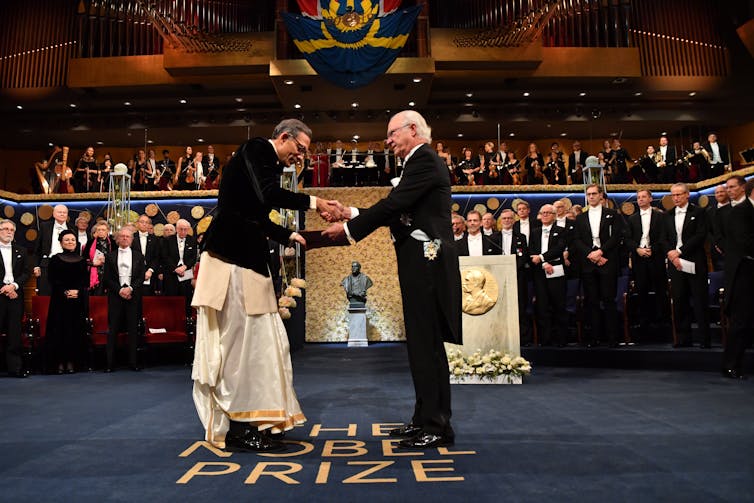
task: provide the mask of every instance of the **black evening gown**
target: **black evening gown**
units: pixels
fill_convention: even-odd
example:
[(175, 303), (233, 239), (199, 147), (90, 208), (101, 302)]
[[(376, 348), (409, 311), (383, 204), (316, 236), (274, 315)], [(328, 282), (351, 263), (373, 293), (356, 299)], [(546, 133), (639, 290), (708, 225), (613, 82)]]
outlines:
[[(85, 348), (85, 324), (86, 308), (88, 301), (88, 274), (86, 260), (76, 252), (65, 251), (53, 256), (50, 260), (48, 268), (48, 276), (51, 287), (51, 295), (48, 315), (46, 335), (47, 361), (56, 364), (71, 362), (76, 363), (81, 363)], [(69, 299), (63, 293), (67, 290), (79, 290), (79, 298)]]

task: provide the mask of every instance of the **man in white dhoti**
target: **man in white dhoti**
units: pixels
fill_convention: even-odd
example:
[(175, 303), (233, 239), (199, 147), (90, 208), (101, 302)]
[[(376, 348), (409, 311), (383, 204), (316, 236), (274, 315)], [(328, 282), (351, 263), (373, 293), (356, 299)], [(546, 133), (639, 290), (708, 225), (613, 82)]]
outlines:
[(205, 428), (205, 439), (218, 447), (233, 451), (267, 451), (281, 449), (283, 445), (269, 434), (281, 433), (305, 422), (292, 383), (292, 371), (287, 334), (279, 315), (277, 301), (268, 266), (268, 238), (281, 243), (297, 242), (306, 244), (302, 235), (270, 222), (269, 213), (272, 208), (309, 209), (340, 215), (339, 203), (281, 189), (277, 177), (284, 167), (303, 159), (311, 140), (311, 130), (301, 121), (290, 119), (277, 124), (272, 139), (255, 138), (240, 146), (232, 160), (225, 166), (219, 191), (217, 212), (205, 235), (203, 251), (192, 305), (197, 308), (197, 336), (192, 377), (194, 381), (193, 397), (200, 418)]

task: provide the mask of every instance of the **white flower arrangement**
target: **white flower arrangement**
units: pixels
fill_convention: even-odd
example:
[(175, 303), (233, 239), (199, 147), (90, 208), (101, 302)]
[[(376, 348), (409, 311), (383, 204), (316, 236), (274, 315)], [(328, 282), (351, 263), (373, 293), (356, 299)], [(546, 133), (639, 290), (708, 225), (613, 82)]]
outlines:
[(297, 305), (296, 301), (291, 297), (287, 296), (282, 296), (278, 299), (278, 303), (279, 307), (282, 307), (292, 309), (296, 307)]
[(509, 376), (522, 377), (531, 373), (531, 363), (520, 356), (512, 356), (494, 349), (484, 354), (478, 350), (467, 357), (461, 350), (453, 349), (447, 353), (451, 378), (461, 381), (470, 378), (493, 381), (500, 376)]
[(292, 286), (290, 286), (285, 289), (284, 294), (285, 296), (294, 297), (302, 297), (302, 292), (300, 288)]

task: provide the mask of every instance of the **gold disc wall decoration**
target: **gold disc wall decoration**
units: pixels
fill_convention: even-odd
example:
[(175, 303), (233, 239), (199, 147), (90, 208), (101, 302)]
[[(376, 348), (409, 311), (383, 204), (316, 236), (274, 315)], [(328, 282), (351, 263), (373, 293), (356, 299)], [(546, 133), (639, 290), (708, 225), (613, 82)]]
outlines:
[(159, 209), (158, 205), (154, 203), (149, 203), (145, 208), (145, 214), (151, 218), (152, 218), (158, 214), (159, 210)]
[(154, 225), (153, 230), (155, 235), (159, 237), (162, 237), (164, 232), (164, 224), (160, 223)]
[(662, 197), (661, 202), (662, 206), (667, 212), (675, 206), (673, 202), (671, 194), (667, 194)]
[(196, 227), (198, 235), (199, 234), (203, 234), (208, 228), (211, 222), (213, 217), (209, 215), (203, 218), (198, 222)]
[(32, 242), (36, 240), (38, 235), (37, 230), (33, 228), (31, 228), (26, 230), (25, 236), (27, 240), (27, 241)]
[(498, 209), (500, 206), (500, 201), (496, 198), (492, 197), (488, 199), (486, 204), (489, 209), (493, 211)]
[(34, 221), (34, 216), (31, 212), (26, 212), (21, 215), (20, 220), (21, 223), (26, 226), (31, 225)]
[(487, 207), (483, 204), (479, 203), (481, 204), (476, 204), (473, 209), (480, 213), (480, 215), (484, 215), (487, 211)]
[(706, 208), (709, 204), (709, 198), (707, 195), (703, 194), (698, 199), (698, 205), (703, 208)]
[(199, 206), (193, 206), (191, 210), (191, 216), (196, 220), (197, 220), (201, 219), (204, 215), (205, 211), (203, 207)]
[(37, 213), (39, 219), (44, 221), (48, 220), (52, 217), (53, 211), (53, 207), (49, 205), (45, 204), (38, 207)]
[(632, 203), (627, 201), (621, 204), (621, 211), (624, 215), (629, 216), (634, 214), (635, 212), (635, 205)]
[(175, 225), (178, 220), (180, 219), (180, 215), (177, 211), (173, 210), (168, 213), (166, 218), (168, 222), (169, 223)]
[(451, 208), (453, 212), (458, 212), (460, 209), (460, 205), (457, 203), (452, 203), (452, 204)]
[(12, 218), (15, 214), (15, 209), (11, 206), (6, 205), (4, 208), (4, 214), (6, 218)]

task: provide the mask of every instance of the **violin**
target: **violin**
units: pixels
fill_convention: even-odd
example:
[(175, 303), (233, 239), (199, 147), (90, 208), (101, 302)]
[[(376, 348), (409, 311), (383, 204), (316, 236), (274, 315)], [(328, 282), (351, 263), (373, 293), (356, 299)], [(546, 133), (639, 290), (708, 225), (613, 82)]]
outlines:
[(191, 184), (195, 183), (195, 178), (194, 174), (196, 169), (193, 165), (193, 164), (188, 167), (186, 171), (187, 173), (185, 179), (186, 183)]

